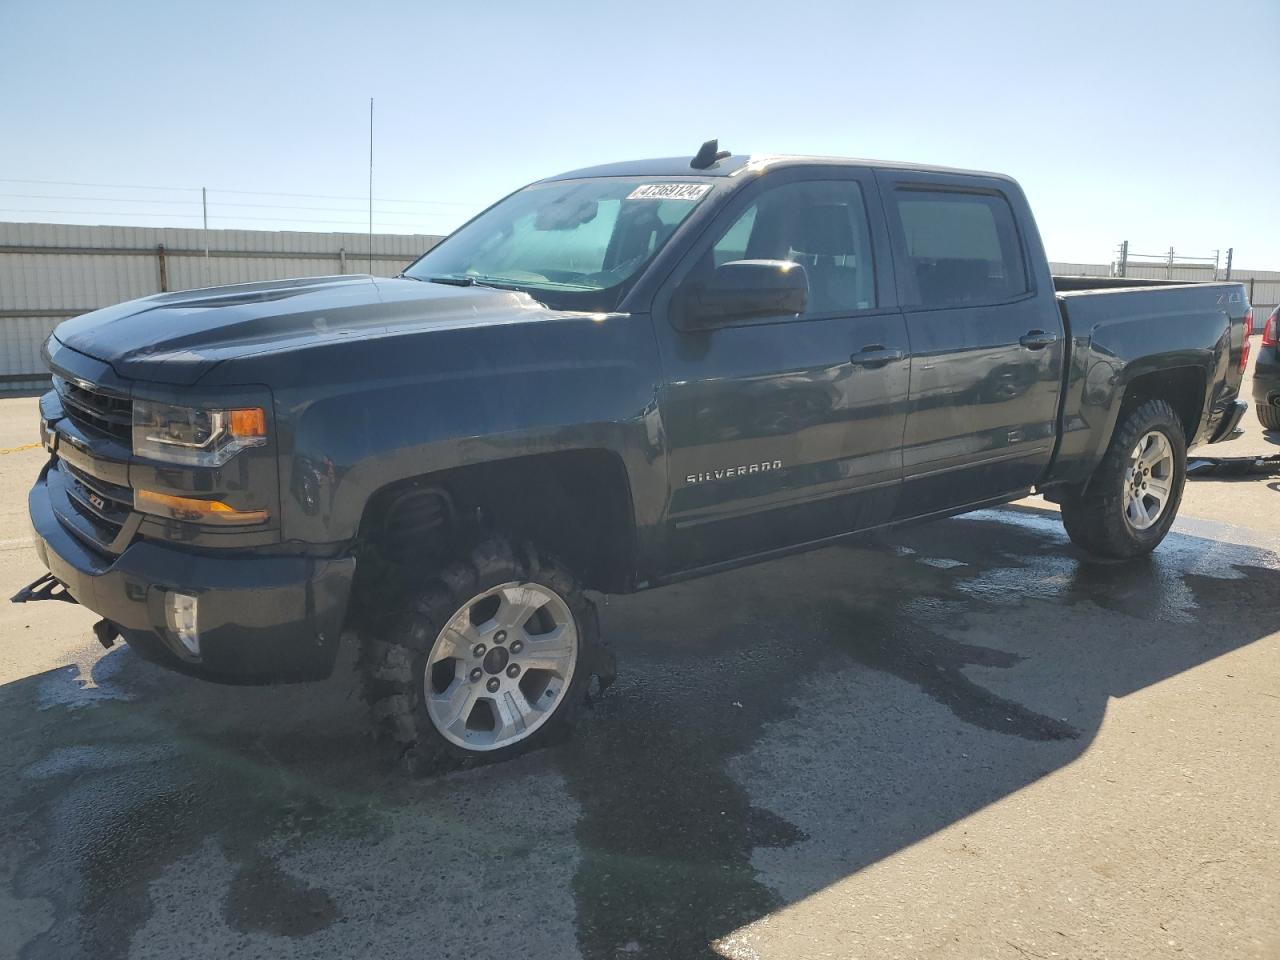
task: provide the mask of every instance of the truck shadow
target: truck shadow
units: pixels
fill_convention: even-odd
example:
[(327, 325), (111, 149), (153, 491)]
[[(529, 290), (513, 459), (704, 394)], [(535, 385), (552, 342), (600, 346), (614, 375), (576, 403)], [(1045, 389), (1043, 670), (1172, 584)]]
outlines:
[(645, 636), (653, 659), (625, 682), (567, 754), (570, 787), (584, 812), (578, 827), (584, 855), (576, 880), (579, 934), (584, 956), (605, 957), (629, 945), (644, 956), (705, 957), (708, 945), (785, 904), (795, 902), (1058, 770), (1086, 751), (1109, 703), (1277, 630), (1280, 611), (1242, 611), (1240, 599), (1280, 592), (1280, 564), (1272, 554), (1176, 535), (1150, 560), (1129, 564), (1094, 564), (1071, 549), (1054, 514), (1006, 509), (895, 533), (879, 543), (866, 542), (670, 589), (662, 602), (633, 597), (612, 604), (604, 625), (625, 650)]
[(1070, 549), (1053, 515), (1005, 508), (914, 529), (601, 604), (602, 628), (620, 653), (621, 679), (597, 704), (572, 742), (511, 763), (407, 780), (362, 735), (362, 707), (345, 670), (326, 684), (259, 690), (216, 687), (170, 675), (121, 650), (100, 658), (78, 704), (74, 676), (60, 670), (0, 687), (0, 718), (15, 731), (0, 760), (4, 844), (17, 851), (16, 895), (50, 903), (59, 922), (33, 936), (24, 956), (128, 956), (131, 943), (187, 955), (420, 955), (424, 941), (439, 955), (585, 957), (703, 957), (742, 927), (848, 876), (1065, 766), (1088, 749), (1109, 703), (1280, 629), (1280, 610), (1239, 598), (1280, 595), (1280, 560), (1272, 553), (1176, 534), (1148, 562), (1093, 564)]

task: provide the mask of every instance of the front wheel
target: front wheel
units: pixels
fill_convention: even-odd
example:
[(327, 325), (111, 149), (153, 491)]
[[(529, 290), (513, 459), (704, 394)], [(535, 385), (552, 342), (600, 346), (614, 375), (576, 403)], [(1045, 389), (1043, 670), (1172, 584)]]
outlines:
[(424, 762), (442, 754), (460, 758), (503, 759), (548, 743), (566, 733), (587, 692), (590, 676), (601, 662), (597, 612), (570, 573), (556, 563), (492, 537), (449, 562), (382, 627), (364, 640), (361, 669), (376, 724), (406, 746), (409, 759)]
[(1169, 404), (1162, 400), (1148, 400), (1123, 412), (1106, 453), (1083, 493), (1064, 496), (1061, 505), (1062, 520), (1072, 541), (1089, 552), (1107, 558), (1124, 559), (1148, 554), (1165, 538), (1176, 516), (1186, 479), (1186, 440), (1181, 420)]

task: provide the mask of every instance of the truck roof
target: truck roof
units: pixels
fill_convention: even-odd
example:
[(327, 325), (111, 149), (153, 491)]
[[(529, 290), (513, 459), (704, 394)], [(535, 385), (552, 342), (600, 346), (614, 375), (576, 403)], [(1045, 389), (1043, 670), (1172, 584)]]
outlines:
[(899, 170), (996, 178), (1012, 182), (1012, 177), (992, 172), (923, 164), (840, 157), (797, 155), (731, 155), (705, 169), (693, 169), (687, 156), (628, 161), (586, 167), (545, 178), (546, 181), (600, 177), (644, 176), (649, 177), (733, 177), (748, 172), (781, 167), (825, 165)]

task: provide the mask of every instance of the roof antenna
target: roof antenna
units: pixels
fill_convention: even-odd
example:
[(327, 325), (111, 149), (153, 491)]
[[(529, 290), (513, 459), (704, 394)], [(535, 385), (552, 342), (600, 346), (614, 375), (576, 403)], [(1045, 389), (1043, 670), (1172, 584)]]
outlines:
[(373, 275), (373, 199), (372, 194), (373, 190), (374, 130), (374, 98), (371, 97), (369, 107), (369, 155), (368, 224), (368, 274)]
[(690, 163), (692, 169), (707, 169), (719, 161), (732, 155), (729, 151), (722, 151), (718, 149), (718, 139), (712, 139), (703, 144)]

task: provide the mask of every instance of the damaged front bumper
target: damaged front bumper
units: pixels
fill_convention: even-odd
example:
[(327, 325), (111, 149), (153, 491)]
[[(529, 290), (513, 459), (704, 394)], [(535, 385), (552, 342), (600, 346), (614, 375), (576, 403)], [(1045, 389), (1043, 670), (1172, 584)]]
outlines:
[[(55, 499), (61, 492), (48, 484), (46, 470), (29, 494), (29, 509), (37, 553), (50, 572), (12, 598), (15, 602), (72, 599), (109, 621), (140, 654), (180, 671), (214, 681), (249, 684), (321, 679), (332, 673), (356, 564), (353, 557), (328, 558), (247, 551), (198, 550), (138, 539), (116, 556), (108, 556), (82, 542), (60, 521)], [(172, 595), (198, 598), (197, 649), (183, 643), (168, 611)]]

